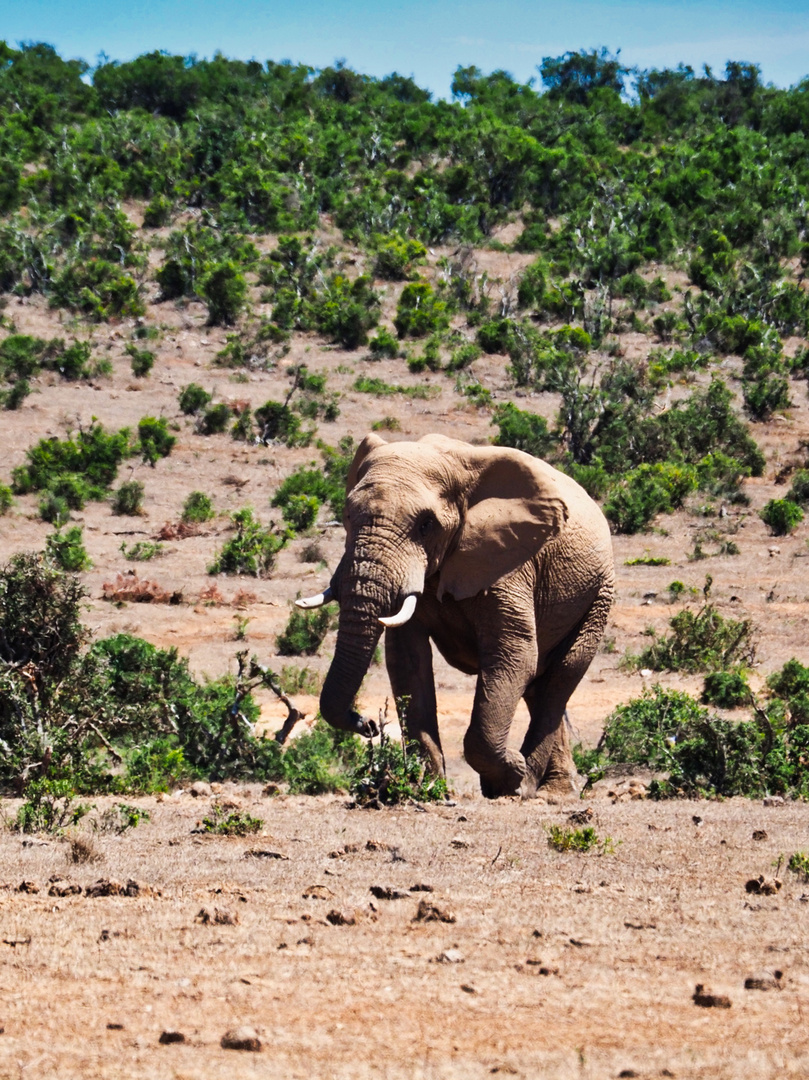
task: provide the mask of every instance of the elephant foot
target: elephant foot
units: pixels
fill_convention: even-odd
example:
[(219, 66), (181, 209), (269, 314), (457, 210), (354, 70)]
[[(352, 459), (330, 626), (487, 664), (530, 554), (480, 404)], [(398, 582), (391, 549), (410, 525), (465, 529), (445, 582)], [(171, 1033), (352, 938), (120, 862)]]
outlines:
[(522, 796), (523, 787), (527, 779), (524, 769), (520, 769), (512, 767), (507, 768), (497, 779), (480, 775), (480, 782), (481, 792), (484, 798), (493, 799), (504, 797), (517, 797)]
[(571, 774), (558, 774), (544, 780), (542, 784), (535, 788), (532, 797), (539, 794), (545, 797), (564, 798), (578, 798), (581, 790), (581, 784), (577, 773)]

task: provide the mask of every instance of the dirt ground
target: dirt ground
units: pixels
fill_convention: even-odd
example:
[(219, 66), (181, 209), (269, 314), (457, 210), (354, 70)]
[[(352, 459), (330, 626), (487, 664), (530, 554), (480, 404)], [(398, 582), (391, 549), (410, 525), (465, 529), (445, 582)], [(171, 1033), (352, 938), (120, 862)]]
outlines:
[[(748, 896), (745, 880), (772, 873), (780, 855), (809, 848), (809, 809), (799, 804), (612, 802), (605, 791), (592, 803), (597, 831), (616, 843), (614, 854), (560, 854), (548, 848), (546, 831), (578, 806), (483, 801), (460, 752), (474, 684), (438, 659), (436, 664), (441, 725), (457, 806), (376, 812), (345, 809), (345, 799), (263, 798), (258, 788), (226, 789), (265, 822), (264, 835), (248, 840), (209, 839), (191, 832), (207, 806), (188, 796), (135, 800), (150, 810), (152, 821), (123, 836), (89, 833), (101, 861), (73, 865), (68, 841), (0, 832), (0, 1029), (0, 1078), (289, 1076), (312, 1077), (658, 1077), (805, 1076), (809, 1071), (804, 1009), (809, 1016), (809, 973), (806, 952), (809, 887), (782, 868), (783, 888), (774, 896)], [(247, 647), (275, 670), (294, 662), (323, 675), (334, 647), (330, 636), (319, 656), (299, 661), (278, 657), (275, 642), (295, 595), (323, 589), (342, 551), (341, 531), (322, 516), (317, 530), (325, 566), (300, 561), (304, 538), (289, 544), (270, 580), (210, 578), (206, 567), (229, 533), (229, 513), (249, 503), (266, 523), (273, 490), (296, 465), (321, 459), (316, 450), (243, 445), (226, 436), (200, 437), (176, 405), (180, 388), (195, 380), (222, 399), (260, 404), (287, 396), (286, 366), (303, 360), (341, 394), (339, 421), (320, 425), (319, 436), (334, 446), (347, 433), (359, 440), (383, 416), (401, 424), (392, 438), (416, 438), (432, 430), (475, 442), (491, 437), (490, 413), (470, 406), (447, 375), (428, 376), (441, 393), (431, 401), (370, 397), (350, 389), (361, 373), (406, 385), (415, 381), (402, 360), (372, 362), (299, 334), (273, 370), (240, 375), (211, 363), (226, 333), (206, 326), (203, 306), (150, 303), (146, 322), (161, 329), (152, 377), (134, 380), (124, 349), (134, 325), (81, 327), (37, 300), (10, 301), (4, 313), (18, 331), (47, 337), (91, 334), (99, 354), (112, 360), (114, 373), (87, 386), (44, 375), (18, 412), (4, 412), (0, 433), (1, 482), (35, 441), (97, 419), (113, 429), (161, 414), (177, 425), (175, 451), (154, 468), (129, 462), (120, 477), (145, 483), (144, 516), (114, 517), (108, 504), (91, 503), (77, 515), (94, 568), (83, 575), (88, 592), (87, 621), (99, 637), (123, 630), (178, 649), (199, 675), (233, 671), (236, 650)], [(640, 652), (648, 626), (663, 630), (673, 611), (665, 587), (675, 579), (700, 592), (708, 573), (720, 612), (752, 619), (757, 629), (756, 685), (793, 655), (809, 664), (808, 526), (774, 541), (756, 513), (769, 498), (783, 496), (788, 468), (806, 461), (809, 409), (804, 383), (794, 383), (790, 416), (754, 428), (768, 459), (766, 476), (744, 485), (752, 504), (713, 518), (686, 512), (659, 518), (652, 533), (614, 539), (619, 591), (603, 647), (570, 703), (570, 720), (582, 741), (594, 744), (610, 711), (654, 680), (619, 668), (625, 651)], [(212, 495), (219, 516), (195, 538), (166, 542), (161, 557), (143, 565), (125, 561), (120, 545), (155, 536), (194, 488)], [(0, 520), (0, 562), (18, 550), (42, 550), (48, 532), (30, 495)], [(102, 599), (103, 584), (132, 569), (184, 597), (181, 605), (113, 605)], [(162, 896), (48, 896), (54, 874), (86, 887), (100, 877), (143, 881)], [(483, 357), (472, 368), (498, 401), (512, 399), (504, 357)], [(263, 1046), (260, 1054), (220, 1048), (223, 1032), (240, 1025), (255, 1027)], [(372, 670), (363, 692), (364, 710), (374, 716), (390, 692), (383, 666)], [(525, 259), (489, 251), (479, 256), (481, 268), (507, 282)], [(731, 999), (730, 1009), (698, 1007), (691, 999), (697, 982)], [(744, 990), (746, 976), (782, 970), (777, 990)], [(413, 921), (422, 899), (455, 916), (455, 922)], [(547, 393), (516, 402), (552, 419), (557, 402)], [(274, 731), (285, 711), (270, 699), (262, 700), (263, 722)], [(646, 553), (670, 559), (664, 567), (628, 567), (624, 561)], [(695, 691), (702, 679), (672, 675), (658, 681)], [(215, 580), (225, 601), (211, 606), (199, 597)], [(404, 899), (373, 899), (371, 886), (403, 892)], [(652, 344), (626, 334), (620, 346), (630, 353)], [(739, 546), (738, 555), (712, 555), (729, 538)], [(163, 1031), (182, 1032), (185, 1043), (159, 1044)], [(247, 641), (235, 641), (236, 620), (247, 617)], [(398, 286), (387, 286), (385, 313), (394, 311)], [(24, 879), (40, 886), (35, 894), (16, 891)], [(241, 608), (232, 603), (240, 589), (252, 594)], [(286, 857), (244, 857), (250, 848)], [(239, 921), (216, 923), (217, 907)], [(330, 924), (332, 910), (355, 924)], [(300, 701), (314, 716), (316, 697)], [(204, 907), (214, 921), (194, 921)], [(693, 559), (697, 542), (709, 557)]]

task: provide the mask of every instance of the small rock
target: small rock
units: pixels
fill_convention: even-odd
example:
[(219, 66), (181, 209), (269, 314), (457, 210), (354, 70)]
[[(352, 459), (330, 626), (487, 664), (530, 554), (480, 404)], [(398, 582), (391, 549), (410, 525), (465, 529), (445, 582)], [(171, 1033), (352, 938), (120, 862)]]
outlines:
[(467, 849), (470, 845), (468, 841), (460, 837), (454, 837), (450, 842), (450, 847), (457, 849)]
[(218, 908), (214, 908), (213, 914), (207, 908), (202, 908), (195, 918), (195, 922), (205, 925), (237, 925), (239, 922), (239, 917), (233, 914), (226, 909)]
[(333, 909), (326, 914), (326, 919), (331, 925), (338, 926), (352, 926), (357, 924), (357, 917), (355, 911), (341, 911), (337, 909)]
[(73, 895), (80, 895), (82, 892), (82, 887), (77, 884), (65, 881), (58, 880), (51, 885), (48, 891), (48, 896), (59, 897), (63, 897)]
[(696, 826), (701, 826), (703, 823), (703, 819), (698, 815), (693, 815), (692, 818), (693, 824)]
[(762, 841), (768, 838), (767, 830), (759, 829), (753, 831), (752, 836), (753, 841)]
[(390, 845), (370, 838), (366, 843), (366, 850), (373, 851), (390, 851)]
[(133, 879), (129, 879), (124, 889), (124, 894), (129, 897), (144, 897), (161, 896), (162, 894), (160, 889)]
[(423, 898), (419, 904), (416, 914), (413, 921), (418, 921), (429, 922), (438, 921), (446, 923), (453, 923), (457, 922), (455, 914), (448, 910), (441, 908)]
[(176, 1031), (163, 1031), (158, 1040), (160, 1045), (167, 1045), (177, 1043), (183, 1043), (187, 1040), (183, 1033)]
[(17, 891), (21, 893), (32, 894), (36, 894), (40, 892), (40, 887), (36, 882), (24, 880), (17, 888)]
[(476, 994), (477, 990), (469, 984), (462, 984), (460, 988), (464, 992), (470, 994)]
[(783, 797), (779, 796), (771, 796), (764, 798), (763, 805), (767, 807), (775, 807), (784, 805), (785, 801)]
[(781, 889), (782, 883), (780, 879), (774, 878), (765, 878), (763, 874), (757, 878), (748, 880), (745, 886), (746, 892), (759, 895), (774, 895)]
[(192, 784), (189, 790), (190, 794), (195, 798), (212, 796), (213, 792), (210, 784), (199, 779)]
[(731, 1007), (731, 1000), (725, 995), (711, 993), (703, 984), (697, 984), (692, 999), (697, 1006), (708, 1008), (719, 1008), (726, 1009)]
[(409, 894), (395, 889), (391, 887), (386, 887), (375, 885), (370, 887), (370, 892), (376, 899), (388, 901), (408, 898)]
[(114, 1022), (108, 1022), (106, 1025), (107, 1030), (124, 1030), (124, 1026), (122, 1023)]
[(279, 852), (267, 849), (249, 849), (244, 852), (243, 858), (247, 859), (249, 858), (275, 860), (281, 860), (288, 861), (288, 856)]
[(780, 547), (776, 545), (773, 545), (768, 548), (769, 557), (773, 557), (781, 553)]
[(639, 670), (640, 677), (645, 678), (650, 678), (653, 674), (653, 670), (646, 668)]
[(125, 886), (120, 882), (114, 879), (99, 879), (95, 884), (85, 887), (85, 895), (90, 898), (114, 896), (122, 895), (125, 891)]
[(262, 790), (262, 795), (269, 797), (273, 797), (278, 795), (281, 793), (281, 789), (280, 785), (274, 782), (268, 782)]
[(302, 895), (304, 899), (313, 899), (324, 900), (332, 898), (335, 894), (325, 885), (316, 884), (308, 887)]
[(465, 963), (465, 958), (459, 950), (454, 948), (444, 950), (437, 958), (437, 963), (452, 964)]
[(245, 1051), (260, 1052), (262, 1047), (261, 1042), (255, 1029), (245, 1026), (234, 1029), (225, 1033), (221, 1040), (221, 1048)]
[(412, 893), (417, 892), (431, 893), (434, 891), (434, 887), (428, 884), (422, 883), (417, 883), (409, 887), (411, 888), (408, 890)]
[(763, 991), (774, 990), (781, 990), (783, 987), (782, 979), (784, 973), (780, 970), (762, 971), (746, 978), (744, 984), (744, 988), (748, 990), (758, 990)]
[(574, 811), (567, 815), (567, 820), (573, 824), (584, 825), (591, 823), (594, 817), (593, 809), (588, 807), (587, 809)]

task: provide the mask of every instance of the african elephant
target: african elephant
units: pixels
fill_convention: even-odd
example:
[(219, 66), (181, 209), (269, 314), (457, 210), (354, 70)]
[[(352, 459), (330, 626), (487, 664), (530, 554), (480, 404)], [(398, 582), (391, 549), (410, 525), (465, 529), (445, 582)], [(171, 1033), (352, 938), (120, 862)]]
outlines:
[[(485, 797), (520, 794), (532, 798), (538, 789), (573, 792), (575, 773), (564, 716), (568, 699), (588, 668), (602, 636), (613, 597), (614, 577), (610, 532), (600, 509), (574, 480), (539, 459), (514, 449), (474, 446), (438, 435), (390, 444), (370, 433), (358, 448), (347, 479), (345, 552), (326, 592), (297, 602), (310, 608), (333, 598), (341, 605), (336, 651), (319, 699), (322, 715), (332, 726), (370, 736), (377, 726), (352, 707), (384, 627), (387, 671), (408, 737), (418, 741), (430, 766), (439, 773), (445, 769), (437, 722), (431, 641), (452, 666), (478, 677), (471, 720), (464, 742), (465, 761), (478, 772)], [(507, 745), (509, 731), (520, 697), (526, 701), (531, 721), (519, 752)]]

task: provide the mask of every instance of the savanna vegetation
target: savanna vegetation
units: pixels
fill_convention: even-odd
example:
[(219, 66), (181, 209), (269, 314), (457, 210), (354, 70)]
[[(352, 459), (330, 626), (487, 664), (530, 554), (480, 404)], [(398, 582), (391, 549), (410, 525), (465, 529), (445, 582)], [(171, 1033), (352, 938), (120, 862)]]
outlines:
[[(809, 218), (809, 80), (787, 90), (764, 85), (755, 64), (729, 61), (721, 74), (688, 68), (631, 71), (605, 49), (544, 58), (530, 84), (468, 66), (455, 71), (451, 101), (438, 100), (401, 74), (374, 79), (347, 68), (148, 54), (126, 63), (64, 60), (48, 44), (0, 47), (0, 406), (20, 410), (43, 380), (90, 386), (111, 372), (92, 340), (99, 324), (126, 328), (125, 361), (139, 386), (159, 377), (160, 306), (199, 303), (226, 339), (209, 367), (245, 381), (256, 371), (283, 373), (288, 391), (259, 405), (218, 399), (205, 371), (176, 394), (178, 419), (143, 415), (135, 428), (110, 429), (99, 420), (31, 443), (24, 463), (0, 481), (0, 516), (12, 513), (16, 499), (36, 495), (41, 518), (54, 527), (45, 556), (19, 557), (0, 574), (0, 714), (3, 785), (70, 784), (72, 790), (152, 790), (183, 776), (283, 778), (294, 791), (351, 787), (386, 802), (389, 792), (427, 790), (406, 749), (365, 761), (354, 743), (318, 729), (292, 751), (252, 734), (256, 703), (232, 681), (199, 682), (178, 655), (125, 635), (91, 642), (79, 618), (80, 574), (93, 558), (70, 514), (103, 499), (124, 519), (143, 515), (144, 482), (118, 476), (127, 461), (160, 471), (185, 423), (195, 440), (312, 453), (310, 465), (288, 467), (267, 504), (230, 513), (228, 538), (210, 547), (209, 574), (269, 578), (284, 547), (310, 533), (325, 515), (339, 519), (354, 441), (329, 434), (342, 409), (329, 373), (284, 360), (296, 335), (358, 359), (349, 390), (373, 403), (432, 401), (446, 392), (491, 420), (490, 441), (544, 457), (575, 477), (602, 505), (616, 533), (637, 534), (684, 507), (708, 517), (748, 501), (744, 482), (765, 472), (761, 425), (786, 413), (809, 379)], [(798, 668), (773, 675), (767, 695), (754, 699), (745, 680), (753, 649), (753, 626), (719, 616), (707, 593), (702, 608), (683, 607), (637, 661), (653, 670), (706, 670), (705, 705), (753, 710), (741, 723), (715, 719), (702, 704), (654, 691), (610, 719), (602, 750), (610, 760), (649, 761), (670, 775), (657, 793), (806, 793), (804, 688)], [(775, 537), (799, 530), (809, 498), (809, 459), (759, 514)], [(14, 298), (45, 304), (64, 320), (65, 336), (46, 339), (19, 333), (9, 312)], [(311, 655), (320, 647), (333, 615), (293, 616), (278, 642), (282, 655)], [(198, 530), (218, 515), (210, 494), (190, 489), (179, 526)], [(479, 268), (476, 249), (520, 255), (520, 272), (498, 279)], [(160, 544), (122, 547), (127, 560), (152, 559)], [(484, 385), (478, 370), (493, 359), (499, 364), (499, 386)], [(532, 406), (536, 395), (552, 395), (554, 416), (542, 417)], [(373, 426), (396, 431), (399, 421), (391, 415)], [(382, 359), (401, 374), (377, 376)]]

